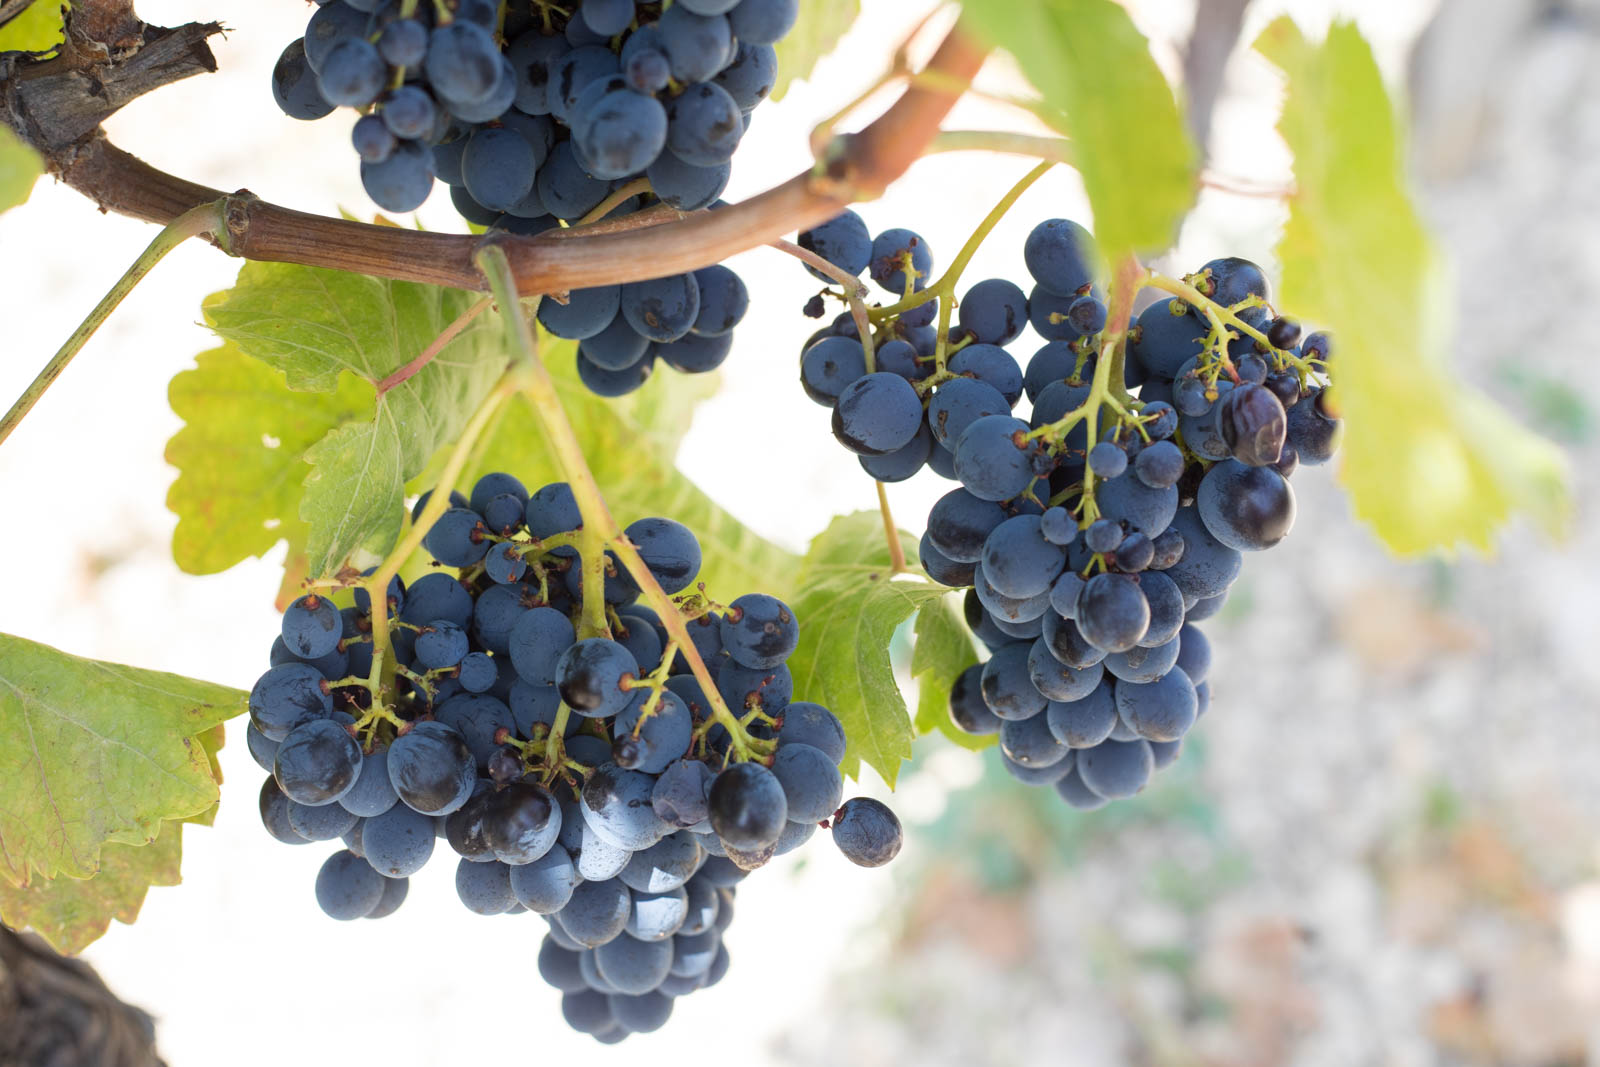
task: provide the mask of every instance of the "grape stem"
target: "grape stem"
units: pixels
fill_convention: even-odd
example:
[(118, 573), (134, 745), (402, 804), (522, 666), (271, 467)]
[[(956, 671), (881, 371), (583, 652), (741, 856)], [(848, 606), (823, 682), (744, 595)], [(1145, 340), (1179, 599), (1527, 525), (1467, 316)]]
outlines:
[[(882, 115), (860, 131), (831, 143), (828, 160), (749, 200), (637, 232), (598, 232), (599, 222), (584, 240), (440, 233), (322, 217), (278, 206), (251, 196), (228, 197), (226, 226), (212, 236), (225, 251), (249, 259), (303, 264), (429, 284), (481, 290), (485, 284), (474, 261), (485, 240), (503, 244), (524, 294), (537, 294), (654, 278), (704, 267), (798, 229), (808, 228), (835, 216), (852, 202), (880, 196), (920, 155), (985, 59), (989, 48), (959, 24), (947, 34), (926, 69), (940, 73), (939, 85), (911, 84)], [(0, 92), (0, 120), (43, 155), (51, 172), (105, 209), (166, 225), (192, 207), (219, 199), (225, 194), (156, 169), (98, 136), (61, 143), (48, 114)], [(110, 50), (112, 65), (136, 60)]]
[(909, 569), (896, 524), (890, 507), (885, 484), (881, 482), (875, 482), (880, 513), (882, 517), (891, 564), (891, 575), (907, 573)]
[(969, 237), (951, 265), (937, 281), (893, 304), (871, 310), (871, 318), (880, 321), (895, 316), (935, 299), (940, 301), (934, 374), (920, 383), (921, 391), (931, 388), (948, 378), (946, 363), (949, 353), (948, 337), (950, 316), (955, 302), (955, 288), (978, 248), (1025, 191), (1056, 164), (1054, 160), (1046, 160), (1035, 166), (1007, 192)]
[(927, 148), (925, 154), (966, 151), (982, 151), (1025, 156), (1072, 166), (1076, 166), (1076, 158), (1070, 141), (1061, 138), (1000, 131), (946, 130), (936, 135)]
[(376, 386), (377, 395), (381, 398), (385, 393), (414, 376), (430, 363), (433, 359), (491, 304), (491, 300), (487, 296), (471, 305), (444, 329), (419, 355), (405, 365), (379, 381)]
[(786, 240), (778, 239), (770, 242), (769, 246), (795, 257), (825, 274), (840, 285), (843, 298), (847, 301), (862, 344), (865, 366), (868, 373), (875, 372), (875, 348), (868, 310), (863, 300), (869, 292), (858, 277), (851, 275), (822, 257)]
[[(364, 583), (373, 606), (387, 605), (388, 587), (405, 562), (419, 547), (432, 526), (449, 507), (449, 498), (479, 437), (503, 405), (517, 390), (520, 383), (515, 373), (507, 372), (496, 384), (463, 429), (436, 481), (428, 501), (405, 535)], [(372, 611), (374, 653), (368, 685), (374, 695), (373, 708), (364, 719), (386, 712), (379, 697), (392, 689), (393, 668), (384, 671), (392, 643), (390, 614), (386, 609)], [(510, 319), (519, 318), (514, 309), (503, 317)]]
[(0, 443), (4, 442), (98, 329), (141, 280), (172, 250), (189, 238), (203, 233), (226, 239), (225, 212), (229, 198), (224, 198), (191, 208), (164, 227), (75, 330), (0, 420)]
[(641, 177), (627, 183), (610, 193), (592, 210), (580, 218), (573, 228), (581, 227), (595, 223), (603, 219), (618, 206), (636, 195), (654, 192), (648, 178)]
[[(540, 420), (558, 464), (574, 496), (587, 531), (592, 530), (612, 551), (633, 579), (649, 606), (657, 612), (671, 640), (676, 641), (711, 706), (710, 719), (723, 725), (730, 733), (732, 754), (739, 760), (750, 760), (758, 754), (741, 722), (730, 712), (688, 633), (684, 617), (616, 522), (583, 455), (582, 448), (547, 369), (539, 357), (535, 335), (525, 315), (503, 315), (514, 356), (512, 374)], [(490, 243), (477, 254), (476, 261), (499, 302), (515, 305), (518, 283), (510, 258), (498, 244)]]
[(1273, 345), (1265, 333), (1243, 320), (1234, 310), (1212, 299), (1190, 283), (1153, 272), (1141, 272), (1140, 283), (1169, 293), (1198, 308), (1206, 317), (1214, 332), (1223, 339), (1224, 349), (1229, 326), (1271, 350), (1280, 367), (1292, 366), (1303, 375), (1314, 374), (1317, 368), (1315, 362)]
[[(1124, 384), (1125, 342), (1131, 317), (1134, 294), (1148, 275), (1135, 256), (1129, 254), (1118, 262), (1111, 284), (1107, 323), (1100, 336), (1100, 346), (1089, 394), (1079, 406), (1059, 419), (1031, 431), (1025, 439), (1047, 441), (1053, 449), (1063, 448), (1066, 435), (1079, 421), (1085, 423), (1085, 444), (1091, 448), (1098, 438), (1101, 407), (1108, 408), (1121, 422), (1133, 418)], [(1086, 527), (1100, 516), (1094, 496), (1095, 476), (1086, 463), (1077, 510), (1080, 526)]]

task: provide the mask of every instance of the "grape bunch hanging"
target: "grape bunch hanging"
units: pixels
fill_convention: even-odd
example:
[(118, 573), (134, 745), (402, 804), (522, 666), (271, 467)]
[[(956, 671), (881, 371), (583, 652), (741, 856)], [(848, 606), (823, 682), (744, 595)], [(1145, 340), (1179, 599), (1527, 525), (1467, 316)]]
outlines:
[[(915, 232), (896, 229), (872, 236), (859, 216), (849, 211), (800, 237), (801, 244), (850, 276), (868, 272), (892, 302), (865, 310), (874, 340), (870, 358), (854, 313), (847, 310), (807, 341), (801, 356), (801, 382), (810, 398), (831, 409), (834, 435), (879, 482), (905, 481), (925, 467), (960, 484), (933, 505), (920, 546), (921, 564), (935, 582), (966, 590), (966, 622), (991, 655), (959, 676), (949, 699), (952, 721), (967, 734), (997, 734), (1004, 768), (1025, 783), (1051, 786), (1074, 808), (1091, 809), (1140, 792), (1156, 770), (1176, 760), (1184, 736), (1209, 707), (1210, 645), (1197, 624), (1219, 611), (1247, 553), (1271, 548), (1290, 532), (1296, 513), (1289, 478), (1299, 466), (1325, 463), (1337, 449), (1341, 427), (1326, 390), (1332, 342), (1273, 311), (1263, 271), (1245, 259), (1216, 259), (1181, 281), (1140, 294), (1148, 302), (1118, 345), (1106, 346), (1105, 268), (1089, 231), (1067, 220), (1051, 219), (1032, 229), (1023, 250), (1032, 290), (1005, 279), (984, 280), (968, 288), (943, 338), (935, 322), (940, 300), (925, 291), (933, 268), (932, 250)], [(1006, 350), (1030, 324), (1044, 341), (1024, 367)], [(810, 300), (808, 314), (823, 314), (823, 296), (845, 297), (829, 289)], [(1013, 411), (1027, 397), (1027, 419)]]
[[(607, 218), (631, 214), (658, 203), (686, 211), (716, 204), (730, 178), (732, 157), (755, 109), (776, 84), (776, 43), (793, 27), (798, 0), (680, 0), (671, 4), (594, 0), (561, 4), (520, 0), (332, 0), (317, 7), (303, 37), (287, 45), (272, 74), (274, 98), (290, 117), (315, 121), (343, 106), (361, 111), (351, 130), (364, 187), (376, 205), (395, 213), (417, 209), (442, 179), (460, 215), (474, 224), (528, 236), (579, 223), (608, 205)], [(579, 376), (594, 393), (615, 397), (639, 388), (660, 362), (684, 373), (708, 372), (725, 360), (749, 299), (744, 284), (734, 272), (718, 264), (692, 273), (617, 286), (603, 286), (543, 300), (539, 318), (557, 336), (580, 341)]]
[[(378, 657), (371, 597), (358, 585), (355, 605), (341, 609), (322, 593), (307, 593), (287, 609), (266, 670), (250, 693), (249, 752), (269, 774), (260, 791), (260, 814), (270, 835), (287, 844), (341, 840), (316, 877), (316, 899), (334, 919), (382, 918), (402, 906), (410, 882), (443, 844), (456, 859), (455, 884), (463, 906), (483, 916), (537, 912), (550, 926), (538, 954), (539, 973), (558, 990), (568, 1024), (607, 1043), (664, 1025), (676, 998), (721, 980), (730, 962), (721, 937), (733, 915), (734, 888), (747, 872), (801, 846), (823, 825), (847, 857), (865, 867), (886, 864), (900, 849), (901, 827), (890, 809), (867, 797), (841, 802), (846, 733), (831, 711), (794, 697), (787, 659), (798, 643), (799, 623), (785, 604), (765, 594), (747, 594), (720, 608), (697, 586), (701, 549), (689, 529), (662, 517), (638, 520), (624, 533), (685, 619), (692, 649), (681, 648), (612, 553), (585, 561), (581, 514), (565, 482), (531, 493), (514, 477), (496, 472), (452, 500), (424, 538), (425, 550), (447, 569), (389, 584), (386, 608), (393, 682)], [(709, 696), (685, 652), (702, 662), (716, 692)]]

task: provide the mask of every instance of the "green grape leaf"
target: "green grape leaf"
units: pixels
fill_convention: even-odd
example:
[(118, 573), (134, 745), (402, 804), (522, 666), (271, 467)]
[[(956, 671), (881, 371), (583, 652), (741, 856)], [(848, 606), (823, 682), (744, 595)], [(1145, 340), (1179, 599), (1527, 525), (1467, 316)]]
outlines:
[[(422, 471), (437, 449), (455, 439), (504, 369), (502, 336), (498, 316), (489, 312), (474, 319), (420, 371), (378, 397), (370, 422), (339, 425), (303, 453), (311, 468), (299, 504), (299, 517), (307, 523), (306, 552), (308, 572), (315, 577), (333, 573), (360, 547), (386, 552), (401, 528), (400, 510), (406, 481)], [(374, 385), (421, 354), (448, 325), (480, 299), (479, 294), (296, 265), (247, 263), (233, 288), (208, 298), (204, 309), (209, 325), (242, 352), (285, 374), (289, 389), (299, 392), (337, 394), (344, 371)]]
[[(862, 761), (874, 768), (892, 788), (903, 760), (911, 758), (912, 722), (891, 664), (889, 645), (897, 627), (918, 610), (939, 608), (948, 588), (905, 575), (893, 576), (881, 516), (876, 512), (860, 512), (837, 518), (813, 540), (802, 563), (791, 603), (800, 625), (800, 644), (789, 660), (796, 699), (818, 702), (833, 711), (845, 727), (849, 745), (841, 769), (857, 778)], [(916, 561), (916, 539), (901, 532), (902, 546), (908, 561)]]
[(949, 715), (949, 697), (952, 686), (961, 673), (978, 660), (972, 635), (960, 613), (954, 595), (948, 595), (938, 603), (927, 605), (918, 612), (915, 624), (915, 645), (912, 658), (911, 671), (918, 684), (918, 704), (915, 719), (916, 732), (920, 735), (938, 731), (962, 747), (977, 750), (989, 747), (996, 741), (995, 735), (969, 735), (955, 726)]
[(1125, 8), (1112, 0), (1036, 0), (1027, 4), (1006, 0), (962, 0), (966, 20), (975, 31), (1011, 54), (1044, 101), (1043, 117), (1073, 141), (1073, 155), (1091, 205), (1098, 244), (1113, 262), (1127, 251), (1152, 252), (1169, 248), (1196, 195), (1197, 156), (1171, 89)]
[(1519, 426), (1493, 403), (1452, 376), (1445, 359), (1449, 350), (1448, 271), (1407, 190), (1402, 133), (1369, 46), (1352, 22), (1336, 22), (1321, 45), (1309, 43), (1287, 16), (1267, 27), (1255, 47), (1285, 72), (1289, 86), (1279, 129), (1295, 157), (1295, 191), (1278, 253), (1283, 266), (1281, 304), (1302, 319), (1328, 327), (1336, 341), (1334, 400), (1346, 424), (1340, 473), (1357, 513), (1393, 551), (1407, 554), (1469, 545), (1488, 550), (1496, 531), (1516, 511), (1528, 511), (1553, 533), (1565, 528), (1571, 507), (1566, 466), (1559, 449)]
[(841, 37), (850, 29), (860, 12), (860, 0), (799, 0), (800, 13), (795, 27), (775, 45), (777, 56), (777, 81), (770, 96), (772, 100), (781, 99), (793, 82), (808, 78), (819, 60), (833, 51)]
[(17, 885), (39, 877), (91, 877), (100, 867), (102, 846), (111, 841), (139, 846), (156, 838), (161, 822), (204, 814), (216, 804), (220, 790), (211, 763), (216, 740), (206, 735), (215, 725), (245, 710), (246, 693), (203, 681), (76, 657), (18, 637), (0, 635), (0, 870), (2, 878)]
[[(751, 590), (789, 599), (799, 558), (753, 532), (702, 492), (674, 466), (674, 457), (699, 401), (716, 390), (715, 375), (682, 375), (663, 367), (640, 390), (613, 401), (593, 395), (576, 377), (576, 345), (542, 336), (542, 354), (593, 471), (615, 517), (623, 525), (646, 516), (665, 516), (687, 525), (699, 539), (704, 557), (700, 577), (713, 597), (725, 602)], [(516, 475), (532, 489), (562, 477), (531, 407), (520, 397), (513, 399), (489, 435), (488, 442), (462, 480), (465, 485), (486, 472), (501, 471)], [(425, 490), (444, 461), (441, 455), (413, 488)]]
[(63, 0), (35, 0), (31, 5), (0, 27), (0, 52), (15, 51), (38, 53), (53, 52), (65, 38), (65, 11), (69, 5)]
[(156, 840), (144, 845), (108, 843), (101, 850), (99, 872), (90, 878), (35, 878), (25, 885), (14, 887), (0, 881), (0, 919), (12, 927), (30, 927), (62, 954), (76, 955), (106, 932), (113, 918), (128, 924), (135, 922), (149, 887), (178, 885), (180, 880), (182, 822), (161, 822)]
[(0, 213), (22, 204), (27, 200), (36, 181), (43, 171), (43, 161), (36, 151), (17, 137), (8, 127), (0, 126)]
[(305, 453), (346, 422), (370, 420), (375, 406), (372, 385), (348, 373), (340, 376), (332, 393), (296, 393), (288, 389), (282, 372), (248, 357), (231, 343), (198, 355), (195, 368), (177, 374), (169, 384), (169, 403), (184, 425), (169, 441), (164, 458), (180, 472), (168, 493), (167, 505), (179, 518), (173, 537), (173, 556), (180, 569), (192, 574), (215, 574), (249, 557), (263, 555), (281, 540), (289, 541), (291, 558), (302, 557), (310, 529), (298, 513), (303, 484), (312, 470)]

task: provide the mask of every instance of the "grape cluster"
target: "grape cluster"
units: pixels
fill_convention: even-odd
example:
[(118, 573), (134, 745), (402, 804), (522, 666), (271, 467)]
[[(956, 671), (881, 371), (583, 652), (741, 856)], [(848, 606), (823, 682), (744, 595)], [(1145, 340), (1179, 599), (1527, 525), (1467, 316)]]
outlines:
[[(428, 197), (437, 178), (450, 185), (453, 204), (468, 222), (529, 236), (578, 222), (627, 184), (646, 177), (650, 189), (616, 203), (607, 217), (630, 214), (657, 202), (688, 211), (716, 204), (730, 177), (731, 159), (754, 109), (776, 84), (776, 43), (797, 18), (797, 0), (680, 0), (676, 3), (591, 0), (561, 4), (523, 0), (333, 0), (319, 4), (303, 35), (284, 50), (272, 74), (274, 97), (289, 116), (313, 121), (345, 105), (361, 111), (351, 131), (365, 189), (376, 204), (389, 211), (412, 211)], [(712, 370), (725, 359), (749, 298), (740, 277), (721, 265), (669, 278), (590, 289), (543, 301), (539, 318), (553, 334), (580, 342), (579, 376), (598, 395), (619, 396), (639, 387), (660, 362), (688, 374)]]
[(455, 493), (423, 543), (443, 569), (388, 587), (386, 613), (392, 633), (393, 683), (374, 667), (373, 604), (363, 585), (347, 609), (313, 591), (286, 609), (269, 668), (250, 692), (248, 749), (269, 776), (260, 790), (260, 815), (270, 835), (287, 844), (342, 840), (315, 880), (317, 902), (334, 919), (380, 918), (396, 910), (441, 837), (457, 858), (455, 887), (464, 906), (481, 915), (538, 912), (550, 925), (537, 957), (540, 975), (563, 994), (563, 1014), (573, 1027), (608, 1043), (664, 1024), (676, 998), (721, 980), (729, 964), (721, 936), (733, 916), (734, 887), (748, 871), (798, 847), (825, 825), (847, 857), (867, 867), (887, 862), (900, 849), (901, 827), (888, 808), (867, 798), (841, 803), (845, 731), (827, 708), (795, 699), (787, 659), (799, 640), (798, 622), (786, 604), (764, 594), (746, 594), (719, 609), (696, 584), (702, 552), (690, 530), (668, 519), (639, 519), (624, 532), (678, 610), (728, 712), (720, 716), (679, 648), (610, 551), (597, 568), (608, 633), (580, 638), (586, 613), (580, 512), (565, 482), (528, 492), (515, 478), (498, 472), (478, 480), (469, 497)]
[[(1275, 546), (1294, 525), (1295, 501), (1288, 479), (1300, 464), (1320, 465), (1333, 455), (1342, 429), (1325, 390), (1331, 340), (1273, 312), (1263, 271), (1245, 259), (1216, 259), (1185, 279), (1192, 303), (1156, 289), (1119, 348), (1105, 346), (1104, 265), (1088, 230), (1066, 220), (1047, 220), (1032, 230), (1023, 249), (1032, 291), (1000, 278), (968, 288), (942, 346), (948, 357), (940, 368), (933, 300), (914, 302), (932, 267), (931, 251), (917, 235), (896, 229), (869, 241), (863, 221), (848, 212), (801, 237), (801, 243), (850, 274), (866, 270), (900, 300), (871, 310), (877, 367), (869, 374), (854, 318), (845, 313), (808, 341), (801, 358), (802, 385), (814, 400), (832, 407), (834, 434), (880, 482), (909, 479), (924, 466), (959, 484), (932, 507), (920, 548), (921, 565), (936, 582), (966, 591), (966, 619), (991, 656), (961, 675), (950, 694), (951, 719), (965, 733), (997, 734), (1005, 769), (1024, 782), (1052, 786), (1072, 806), (1086, 810), (1141, 791), (1154, 771), (1176, 759), (1184, 735), (1209, 706), (1210, 646), (1197, 624), (1219, 611), (1247, 553)], [(1005, 349), (1029, 323), (1045, 341), (1024, 367)], [(1115, 351), (1125, 360), (1117, 382), (1109, 365), (1097, 393), (1096, 365)], [(1025, 396), (1031, 406), (1026, 419), (1013, 412)], [(1086, 415), (1096, 408), (1093, 441)]]

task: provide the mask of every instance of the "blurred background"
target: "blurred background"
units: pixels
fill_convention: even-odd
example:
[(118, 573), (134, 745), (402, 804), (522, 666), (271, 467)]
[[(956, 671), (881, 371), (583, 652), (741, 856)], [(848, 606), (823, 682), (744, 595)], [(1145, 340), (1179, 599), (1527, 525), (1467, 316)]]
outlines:
[[(926, 739), (893, 801), (909, 829), (903, 856), (884, 872), (853, 868), (824, 840), (779, 861), (741, 888), (728, 980), (681, 1003), (668, 1028), (609, 1050), (568, 1032), (531, 962), (545, 925), (529, 918), (476, 918), (459, 905), (444, 861), (413, 879), (411, 900), (386, 922), (336, 925), (317, 910), (310, 887), (325, 850), (281, 848), (259, 828), (254, 801), (260, 777), (232, 723), (217, 826), (187, 831), (183, 888), (152, 890), (137, 926), (117, 926), (85, 954), (120, 994), (157, 1016), (162, 1050), (173, 1067), (362, 1061), (402, 1066), (579, 1055), (601, 1062), (735, 1055), (748, 1064), (1564, 1065), (1600, 1062), (1600, 644), (1589, 311), (1600, 293), (1600, 5), (1592, 0), (1198, 0), (1129, 0), (1166, 70), (1186, 83), (1213, 177), (1167, 266), (1180, 273), (1224, 253), (1271, 261), (1289, 162), (1273, 131), (1280, 81), (1247, 44), (1270, 18), (1289, 11), (1315, 35), (1334, 15), (1357, 18), (1413, 121), (1419, 197), (1457, 269), (1455, 367), (1572, 452), (1579, 512), (1572, 542), (1555, 547), (1514, 526), (1496, 559), (1394, 561), (1350, 515), (1330, 467), (1301, 472), (1297, 531), (1276, 551), (1252, 557), (1212, 637), (1214, 708), (1181, 757), (1143, 796), (1085, 815), (1010, 781), (993, 761)], [(8, 560), (0, 628), (74, 652), (248, 687), (265, 666), (282, 553), (206, 578), (178, 573), (169, 555), (166, 382), (214, 342), (196, 323), (201, 297), (231, 283), (237, 264), (198, 243), (174, 252), (101, 331), (0, 454), (0, 558)], [(787, 257), (760, 249), (733, 260), (753, 294), (718, 396), (700, 408), (679, 460), (690, 477), (759, 532), (799, 551), (833, 514), (874, 506), (873, 487), (793, 381), (798, 346), (815, 326), (799, 310), (816, 285)], [(369, 214), (342, 119), (302, 125), (280, 116), (267, 87), (272, 62), (310, 14), (302, 0), (219, 6), (212, 0), (144, 0), (139, 11), (156, 24), (225, 17), (219, 72), (144, 97), (108, 124), (119, 145), (177, 174), (307, 210)], [(14, 396), (155, 232), (44, 180), (25, 207), (0, 217), (0, 395)], [(806, 166), (805, 131), (864, 86), (931, 3), (864, 0), (862, 19), (810, 80), (756, 113), (728, 198), (747, 197)], [(942, 266), (1027, 162), (974, 154), (931, 157), (863, 213), (871, 226), (919, 229)], [(1062, 168), (1034, 186), (980, 251), (967, 276), (1021, 275), (1021, 239), (1043, 217), (1087, 217), (1077, 178)], [(915, 531), (942, 486), (928, 475), (890, 491), (901, 524)], [(1033, 129), (1010, 111), (969, 100), (951, 118), (952, 127)], [(437, 192), (419, 216), (434, 229), (463, 229)], [(982, 82), (1002, 92), (1022, 89), (1008, 62), (992, 61)]]

